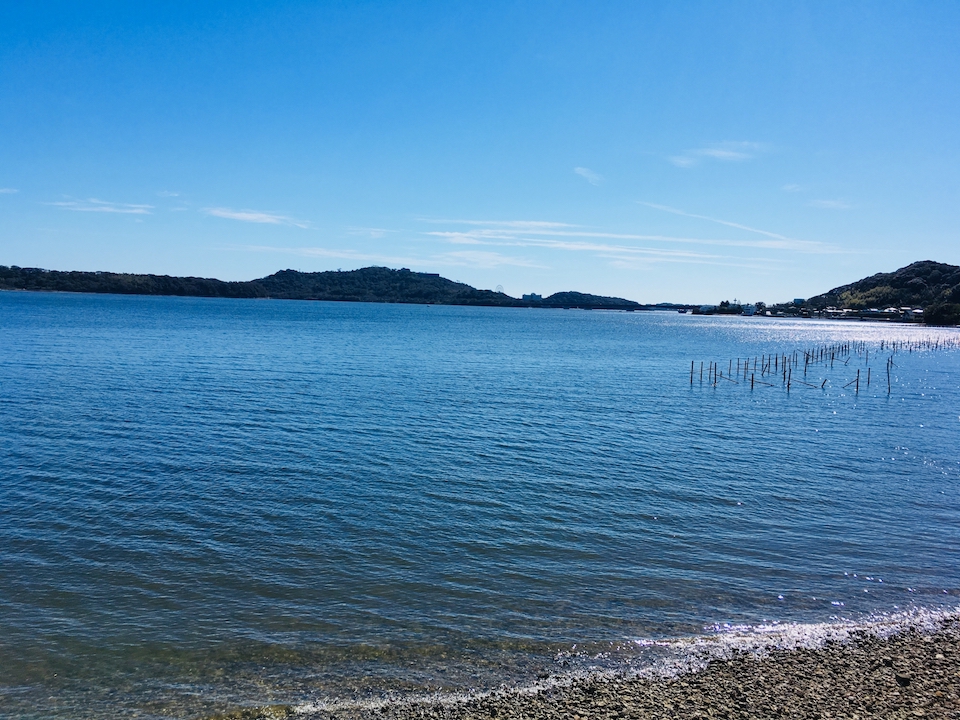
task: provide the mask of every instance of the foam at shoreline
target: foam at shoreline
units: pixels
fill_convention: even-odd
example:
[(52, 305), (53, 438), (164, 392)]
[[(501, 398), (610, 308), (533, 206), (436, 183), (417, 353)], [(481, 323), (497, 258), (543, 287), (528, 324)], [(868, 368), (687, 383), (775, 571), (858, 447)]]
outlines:
[(292, 714), (306, 717), (337, 715), (355, 716), (392, 709), (396, 711), (427, 706), (448, 708), (484, 700), (495, 702), (510, 697), (535, 696), (588, 683), (673, 681), (683, 676), (704, 671), (713, 663), (746, 656), (762, 660), (776, 653), (821, 650), (826, 647), (870, 640), (884, 640), (910, 633), (933, 635), (951, 623), (960, 622), (960, 606), (949, 608), (917, 608), (886, 614), (877, 614), (860, 619), (841, 619), (817, 623), (769, 623), (754, 625), (714, 625), (706, 634), (672, 639), (638, 639), (633, 641), (639, 652), (611, 667), (602, 655), (577, 657), (580, 661), (575, 669), (563, 669), (549, 677), (532, 682), (489, 690), (457, 692), (413, 693), (382, 698), (354, 700), (330, 699), (300, 704), (287, 709)]

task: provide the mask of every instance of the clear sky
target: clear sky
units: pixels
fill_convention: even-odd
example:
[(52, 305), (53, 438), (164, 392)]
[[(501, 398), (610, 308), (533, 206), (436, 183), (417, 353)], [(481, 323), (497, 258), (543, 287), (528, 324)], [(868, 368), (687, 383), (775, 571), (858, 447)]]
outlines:
[(484, 2), (140, 3), (0, 3), (0, 264), (252, 279), (287, 267), (309, 271), (383, 265), (429, 272), (515, 295), (573, 289), (653, 302), (779, 301), (816, 294), (837, 285), (926, 258), (960, 265), (960, 2)]

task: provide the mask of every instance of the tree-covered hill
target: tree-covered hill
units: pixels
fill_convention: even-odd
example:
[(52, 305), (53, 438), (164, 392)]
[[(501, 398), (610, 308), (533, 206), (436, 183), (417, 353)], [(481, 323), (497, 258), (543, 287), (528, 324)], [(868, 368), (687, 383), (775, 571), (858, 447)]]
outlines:
[(921, 308), (925, 309), (925, 321), (929, 324), (956, 324), (960, 318), (960, 266), (951, 265), (932, 261), (918, 261), (891, 273), (879, 273), (806, 300), (806, 306), (819, 310), (826, 307), (849, 308), (859, 310), (870, 308), (902, 307)]
[(834, 289), (807, 300), (806, 305), (819, 309), (830, 306), (856, 309), (910, 306), (924, 308), (941, 302), (960, 302), (960, 267), (931, 261), (918, 261), (891, 273), (880, 273)]
[(507, 295), (489, 290), (479, 290), (468, 285), (443, 278), (436, 274), (413, 272), (407, 269), (395, 270), (383, 267), (370, 267), (357, 270), (342, 272), (338, 271), (306, 273), (290, 270), (281, 271), (253, 282), (265, 290), (267, 296), (275, 298), (343, 301), (497, 306), (523, 306), (523, 302)]
[(214, 279), (100, 272), (66, 272), (27, 268), (0, 266), (0, 290), (19, 290), (241, 298), (266, 298), (341, 301), (519, 307), (561, 307), (603, 309), (636, 309), (642, 307), (629, 300), (571, 292), (560, 293), (532, 302), (517, 299), (500, 292), (479, 289), (443, 278), (437, 274), (413, 272), (407, 269), (395, 270), (383, 267), (370, 267), (347, 272), (335, 271), (307, 273), (287, 269), (257, 280), (241, 282), (227, 282)]
[(635, 310), (641, 307), (638, 303), (620, 298), (594, 295), (570, 291), (556, 293), (531, 304), (543, 307), (558, 308), (606, 309), (627, 310)]
[(266, 297), (266, 291), (255, 282), (226, 282), (214, 279), (190, 277), (174, 277), (162, 275), (101, 272), (52, 271), (35, 268), (25, 268), (0, 266), (0, 290), (20, 290), (123, 294), (245, 298)]

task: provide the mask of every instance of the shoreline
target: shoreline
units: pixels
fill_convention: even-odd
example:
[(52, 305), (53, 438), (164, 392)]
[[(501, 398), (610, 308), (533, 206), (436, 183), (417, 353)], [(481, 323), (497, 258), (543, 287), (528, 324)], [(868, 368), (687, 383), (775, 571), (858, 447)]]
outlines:
[(336, 702), (245, 709), (214, 716), (220, 720), (275, 720), (282, 717), (321, 720), (374, 718), (392, 720), (473, 720), (483, 718), (502, 720), (594, 719), (745, 718), (960, 718), (960, 613), (920, 615), (903, 623), (881, 622), (863, 625), (841, 623), (806, 626), (806, 635), (792, 633), (803, 626), (773, 629), (769, 636), (750, 634), (692, 638), (662, 643), (687, 650), (672, 662), (630, 671), (596, 672), (488, 692), (412, 697), (363, 702)]

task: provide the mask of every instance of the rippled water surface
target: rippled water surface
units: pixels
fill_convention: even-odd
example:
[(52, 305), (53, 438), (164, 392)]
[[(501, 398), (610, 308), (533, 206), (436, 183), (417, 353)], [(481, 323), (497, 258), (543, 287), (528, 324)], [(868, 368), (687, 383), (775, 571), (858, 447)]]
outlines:
[[(611, 663), (633, 661), (634, 639), (702, 633), (715, 624), (826, 620), (909, 607), (955, 605), (960, 583), (960, 351), (897, 352), (888, 396), (882, 340), (956, 339), (957, 331), (882, 324), (632, 313), (11, 293), (0, 295), (0, 715), (33, 717), (195, 717), (238, 705), (365, 696), (389, 690), (483, 687), (555, 670), (568, 654), (610, 652)], [(728, 360), (860, 340), (871, 353), (809, 370), (810, 388), (690, 382), (690, 361)], [(869, 367), (871, 386), (841, 387)]]

